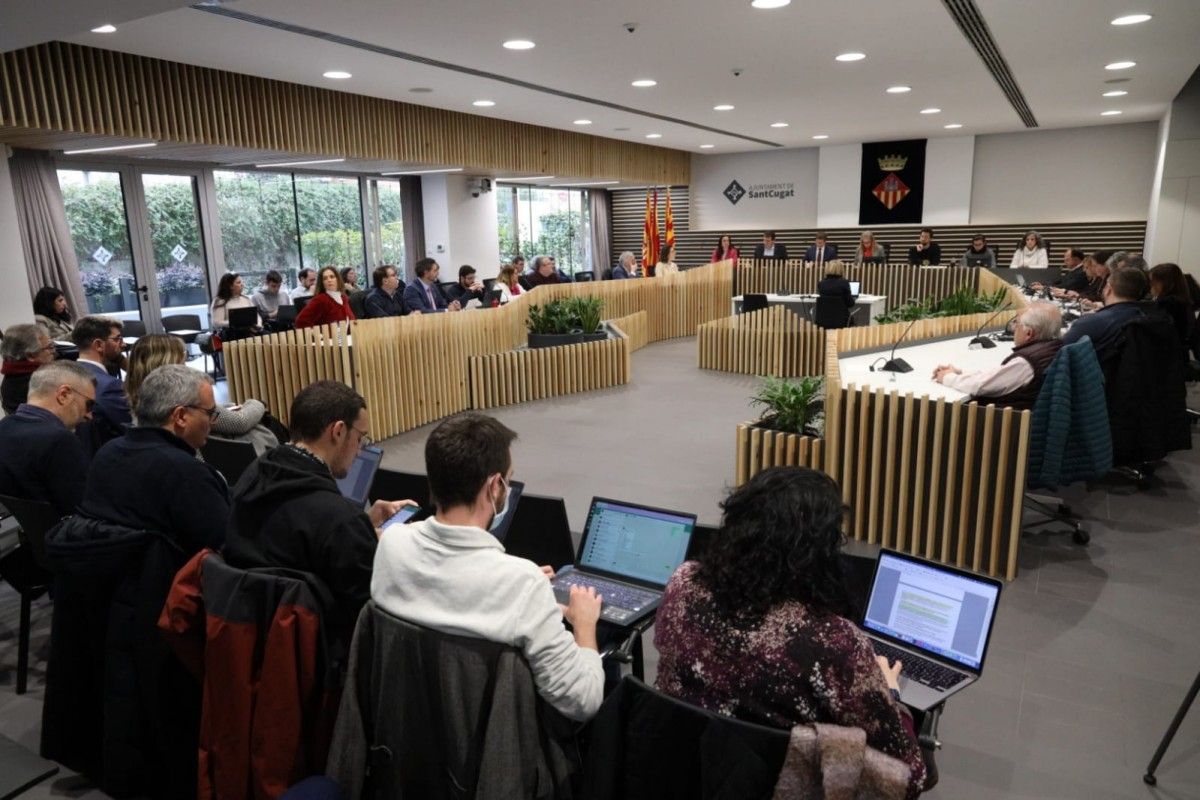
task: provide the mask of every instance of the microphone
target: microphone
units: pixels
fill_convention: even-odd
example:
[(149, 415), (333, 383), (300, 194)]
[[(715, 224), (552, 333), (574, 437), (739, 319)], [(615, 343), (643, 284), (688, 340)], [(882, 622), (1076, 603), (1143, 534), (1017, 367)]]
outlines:
[(977, 346), (984, 349), (990, 349), (996, 347), (995, 341), (990, 338), (982, 336), (982, 332), (986, 326), (1000, 314), (1011, 307), (1012, 304), (1010, 300), (994, 313), (980, 326), (975, 337), (969, 343), (969, 348), (973, 348)]
[(914, 319), (905, 329), (894, 344), (888, 361), (880, 368), (880, 371), (903, 373), (911, 372), (913, 370), (912, 366), (902, 359), (895, 358), (895, 354), (897, 346), (906, 337), (918, 320)]

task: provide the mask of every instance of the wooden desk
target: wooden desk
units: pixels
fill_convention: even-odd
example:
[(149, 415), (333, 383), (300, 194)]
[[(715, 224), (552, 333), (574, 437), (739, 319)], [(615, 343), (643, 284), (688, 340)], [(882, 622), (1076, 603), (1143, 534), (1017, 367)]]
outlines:
[[(853, 315), (854, 325), (875, 325), (874, 318), (886, 312), (887, 297), (883, 295), (862, 294), (857, 297)], [(788, 308), (803, 319), (811, 320), (812, 310), (815, 306), (817, 294), (793, 294), (789, 295), (766, 294), (768, 306), (780, 305)], [(744, 295), (737, 295), (731, 299), (731, 314), (736, 315), (742, 313)]]

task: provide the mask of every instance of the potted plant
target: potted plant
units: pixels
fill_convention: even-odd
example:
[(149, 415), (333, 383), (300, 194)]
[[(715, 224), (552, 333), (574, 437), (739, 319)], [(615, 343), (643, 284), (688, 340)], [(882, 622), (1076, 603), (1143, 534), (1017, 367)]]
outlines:
[(530, 305), (527, 322), (529, 348), (535, 349), (608, 339), (608, 332), (602, 327), (601, 318), (603, 302), (600, 298), (578, 297), (555, 299), (544, 305)]
[(83, 269), (80, 274), (90, 313), (108, 313), (122, 310), (118, 290), (118, 282), (115, 275), (109, 269)]
[(163, 299), (163, 305), (170, 307), (186, 305), (202, 305), (208, 302), (207, 294), (204, 284), (204, 276), (201, 268), (190, 264), (176, 263), (157, 270), (158, 289)]
[(801, 378), (795, 381), (771, 377), (765, 377), (758, 392), (750, 401), (751, 406), (764, 406), (763, 415), (754, 423), (760, 428), (815, 437), (822, 437), (824, 425), (824, 378), (819, 376)]

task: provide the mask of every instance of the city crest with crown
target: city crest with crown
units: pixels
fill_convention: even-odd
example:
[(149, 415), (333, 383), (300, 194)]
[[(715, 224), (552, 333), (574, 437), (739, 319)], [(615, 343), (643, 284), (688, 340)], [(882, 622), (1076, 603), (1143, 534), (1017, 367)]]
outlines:
[(885, 155), (877, 159), (880, 169), (885, 172), (897, 172), (903, 170), (908, 160), (906, 156), (896, 155)]
[(904, 199), (911, 191), (896, 173), (903, 170), (908, 160), (906, 156), (898, 155), (886, 155), (876, 159), (880, 169), (886, 173), (883, 179), (871, 193), (890, 211)]

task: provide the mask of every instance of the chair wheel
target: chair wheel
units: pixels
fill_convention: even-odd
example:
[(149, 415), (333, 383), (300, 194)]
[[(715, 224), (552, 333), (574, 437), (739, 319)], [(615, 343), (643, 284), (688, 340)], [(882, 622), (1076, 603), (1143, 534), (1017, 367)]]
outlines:
[(1087, 545), (1090, 541), (1090, 534), (1085, 530), (1081, 529), (1077, 529), (1073, 532), (1072, 537), (1074, 542), (1081, 545)]
[(1157, 782), (1155, 775), (1147, 773), (1143, 777), (1144, 783), (1151, 786), (1155, 786)]

